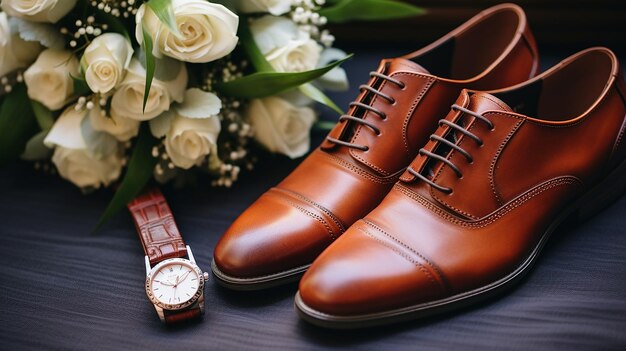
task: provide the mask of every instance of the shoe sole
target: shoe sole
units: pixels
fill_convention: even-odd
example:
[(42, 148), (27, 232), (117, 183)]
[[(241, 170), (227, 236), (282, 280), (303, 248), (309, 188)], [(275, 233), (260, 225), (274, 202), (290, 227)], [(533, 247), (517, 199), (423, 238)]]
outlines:
[(310, 266), (309, 264), (273, 274), (256, 277), (246, 278), (242, 278), (230, 276), (220, 271), (215, 262), (215, 260), (212, 260), (211, 267), (212, 272), (218, 284), (228, 289), (242, 291), (253, 291), (267, 289), (298, 281)]
[(295, 297), (295, 308), (300, 317), (306, 321), (318, 326), (335, 329), (356, 329), (394, 323), (423, 318), (466, 307), (487, 299), (512, 287), (523, 278), (532, 268), (545, 244), (553, 232), (565, 221), (574, 214), (580, 222), (585, 221), (616, 200), (626, 191), (626, 160), (600, 183), (578, 199), (574, 204), (566, 209), (555, 219), (543, 234), (540, 240), (526, 260), (515, 269), (512, 273), (501, 279), (483, 287), (443, 299), (393, 310), (367, 314), (344, 316), (327, 314), (316, 310), (306, 305), (298, 292)]

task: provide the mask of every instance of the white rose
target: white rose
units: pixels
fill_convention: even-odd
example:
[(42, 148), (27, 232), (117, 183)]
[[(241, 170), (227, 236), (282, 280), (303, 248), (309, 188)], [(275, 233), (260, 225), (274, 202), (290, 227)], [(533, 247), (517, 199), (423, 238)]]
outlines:
[(145, 69), (137, 59), (132, 59), (124, 79), (119, 85), (112, 98), (111, 105), (111, 112), (115, 115), (141, 121), (149, 120), (170, 109), (170, 105), (175, 101), (182, 102), (188, 77), (186, 68), (184, 64), (178, 61), (170, 60), (173, 67), (171, 70), (177, 71), (176, 77), (170, 81), (162, 81), (156, 78), (153, 79), (146, 105), (145, 112), (143, 112), (143, 103), (146, 73)]
[(283, 17), (277, 17), (268, 15), (252, 22), (250, 26), (254, 38), (261, 52), (276, 71), (283, 72), (300, 72), (315, 69), (320, 59), (321, 48), (316, 41), (313, 40), (308, 33), (302, 30), (292, 21)]
[(41, 45), (37, 42), (31, 41), (26, 41), (21, 38), (17, 32), (10, 24), (6, 13), (0, 11), (0, 77), (4, 76), (9, 73), (19, 68), (27, 67), (33, 62), (42, 49)]
[(262, 145), (266, 147), (269, 151), (284, 154), (291, 158), (296, 158), (302, 156), (309, 151), (310, 145), (310, 130), (316, 117), (314, 111), (308, 107), (298, 107), (286, 100), (280, 97), (269, 97), (262, 99), (257, 99), (250, 101), (247, 110), (246, 115), (255, 131), (255, 139)]
[(81, 65), (85, 74), (85, 78), (88, 85), (93, 92), (100, 93), (107, 93), (116, 87), (122, 80), (124, 76), (125, 70), (129, 65), (133, 52), (130, 42), (123, 35), (116, 33), (105, 33), (95, 38), (86, 49), (81, 60)]
[(2, 8), (8, 15), (35, 22), (46, 22), (55, 23), (71, 11), (78, 0), (4, 0), (0, 3)]
[(219, 119), (215, 116), (203, 119), (194, 119), (177, 115), (172, 119), (170, 128), (164, 140), (166, 151), (174, 165), (180, 168), (187, 169), (199, 164), (212, 152), (216, 151), (216, 145), (221, 126)]
[(282, 15), (290, 11), (292, 6), (293, 0), (237, 0), (237, 7), (241, 12), (245, 13), (249, 13), (268, 12), (273, 15), (278, 16)]
[(239, 17), (222, 5), (214, 4), (204, 0), (172, 0), (172, 6), (177, 26), (180, 36), (173, 34), (166, 25), (162, 23), (150, 8), (144, 4), (139, 9), (136, 15), (136, 39), (141, 44), (143, 40), (142, 22), (152, 37), (154, 45), (153, 54), (159, 58), (162, 54), (185, 62), (202, 63), (210, 62), (228, 55), (235, 47), (238, 41), (237, 32)]
[(81, 132), (81, 125), (85, 116), (85, 111), (76, 111), (73, 106), (69, 106), (60, 116), (44, 140), (44, 144), (55, 149), (52, 160), (61, 176), (82, 188), (89, 187), (98, 188), (102, 185), (106, 186), (119, 177), (121, 172), (123, 162), (119, 150), (119, 144), (109, 154), (97, 156), (90, 152)]
[(53, 49), (47, 49), (40, 53), (40, 54), (35, 62), (24, 73), (24, 79), (28, 89), (28, 94), (30, 98), (40, 102), (51, 110), (58, 110), (68, 103), (74, 93), (73, 82), (71, 76), (79, 76), (79, 64), (77, 58), (69, 51)]
[(96, 158), (90, 155), (86, 150), (57, 147), (54, 152), (52, 159), (61, 177), (65, 178), (81, 188), (98, 188), (102, 185), (107, 186), (112, 182), (118, 179), (121, 173), (122, 165), (121, 158), (114, 154), (101, 158)]
[(140, 123), (139, 121), (113, 114), (110, 116), (106, 116), (106, 112), (97, 105), (89, 112), (90, 121), (94, 130), (108, 133), (120, 141), (127, 141), (134, 137), (138, 134)]
[[(336, 67), (315, 81), (324, 89), (335, 91), (345, 91), (349, 89), (349, 85), (347, 75), (344, 69), (340, 67)], [(332, 48), (327, 48), (322, 53), (317, 67), (323, 67), (346, 57), (346, 53), (340, 49)]]

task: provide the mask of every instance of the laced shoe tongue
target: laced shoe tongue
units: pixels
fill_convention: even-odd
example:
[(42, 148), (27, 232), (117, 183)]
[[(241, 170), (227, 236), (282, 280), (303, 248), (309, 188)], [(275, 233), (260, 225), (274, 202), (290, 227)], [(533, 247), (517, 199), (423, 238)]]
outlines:
[(403, 71), (406, 72), (425, 73), (429, 74), (428, 70), (413, 61), (402, 58), (396, 58), (387, 60), (389, 65), (385, 73), (389, 75), (394, 73)]
[(487, 93), (481, 92), (476, 92), (471, 95), (469, 101), (467, 108), (470, 110), (481, 114), (487, 111), (496, 111), (513, 112), (513, 110), (505, 103), (499, 99), (492, 95)]
[[(491, 94), (480, 92), (466, 92), (469, 96), (469, 100), (466, 106), (467, 109), (481, 115), (488, 111), (492, 111), (513, 112), (513, 110), (505, 103)], [(425, 166), (422, 172), (423, 175), (430, 179), (437, 173), (440, 168), (444, 166), (442, 163), (431, 158)], [(430, 151), (442, 157), (447, 157), (448, 153), (452, 151), (450, 147), (440, 143), (437, 147)], [(468, 114), (465, 114), (455, 122), (464, 128), (468, 128), (470, 123), (476, 118)], [(444, 137), (451, 143), (457, 144), (459, 138), (464, 135), (458, 131), (453, 131)], [(465, 97), (461, 96), (457, 102), (464, 101)], [(484, 123), (480, 121), (475, 121), (472, 123)]]

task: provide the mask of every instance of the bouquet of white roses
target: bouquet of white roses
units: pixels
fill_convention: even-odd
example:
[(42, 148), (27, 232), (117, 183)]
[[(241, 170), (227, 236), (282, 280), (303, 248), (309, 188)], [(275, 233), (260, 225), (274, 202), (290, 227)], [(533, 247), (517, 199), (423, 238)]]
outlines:
[(35, 162), (35, 166), (60, 175), (86, 191), (119, 183), (119, 187), (105, 217), (119, 209), (136, 195), (152, 177), (161, 184), (173, 180), (183, 182), (199, 172), (206, 173), (212, 185), (230, 187), (242, 170), (253, 169), (255, 146), (293, 158), (304, 155), (310, 148), (309, 133), (316, 117), (311, 105), (316, 101), (340, 111), (322, 91), (328, 89), (347, 89), (346, 73), (338, 66), (350, 56), (333, 47), (334, 38), (324, 26), (329, 22), (342, 22), (353, 19), (368, 20), (402, 17), (418, 14), (421, 9), (392, 0), (235, 0), (228, 1), (184, 0), (2, 0), (0, 20), (0, 164), (16, 157)]

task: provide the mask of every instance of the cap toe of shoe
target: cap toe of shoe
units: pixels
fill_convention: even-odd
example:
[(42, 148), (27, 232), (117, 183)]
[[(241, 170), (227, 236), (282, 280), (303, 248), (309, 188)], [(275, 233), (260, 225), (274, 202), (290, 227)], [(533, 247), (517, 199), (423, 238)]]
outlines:
[(328, 244), (332, 242), (334, 235), (340, 235), (326, 224), (322, 217), (315, 213), (315, 209), (310, 208), (305, 204), (299, 204), (279, 194), (265, 194), (243, 213), (231, 226), (218, 243), (214, 252), (215, 265), (224, 274), (235, 277), (247, 278), (278, 273), (310, 264)]
[(301, 301), (309, 308), (323, 314), (343, 316), (377, 313), (410, 306), (432, 300), (442, 296), (444, 289), (430, 271), (421, 265), (421, 263), (384, 240), (359, 229), (356, 224), (320, 256), (310, 268), (300, 282), (299, 292)]

